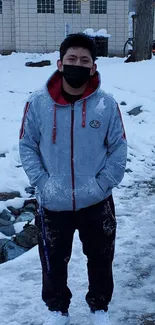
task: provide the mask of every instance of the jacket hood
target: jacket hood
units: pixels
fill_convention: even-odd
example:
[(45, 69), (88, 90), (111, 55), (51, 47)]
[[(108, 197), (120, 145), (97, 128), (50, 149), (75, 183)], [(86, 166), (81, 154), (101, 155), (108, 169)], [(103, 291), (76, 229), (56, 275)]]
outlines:
[[(62, 76), (61, 71), (60, 73), (58, 69), (48, 80), (46, 85), (49, 93), (54, 102), (59, 105), (67, 105), (68, 103), (64, 98), (61, 93), (62, 85)], [(92, 76), (90, 76), (87, 86), (85, 90), (81, 99), (85, 99), (94, 93), (100, 86), (100, 75), (98, 71), (96, 71), (96, 73)]]

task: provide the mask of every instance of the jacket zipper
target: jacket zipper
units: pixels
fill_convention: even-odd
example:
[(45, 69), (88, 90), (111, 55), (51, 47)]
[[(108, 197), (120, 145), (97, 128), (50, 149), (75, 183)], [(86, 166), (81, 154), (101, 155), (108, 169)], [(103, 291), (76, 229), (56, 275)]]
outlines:
[(73, 211), (77, 210), (76, 209), (75, 198), (75, 184), (74, 167), (74, 104), (71, 104), (71, 168), (72, 184), (72, 195)]

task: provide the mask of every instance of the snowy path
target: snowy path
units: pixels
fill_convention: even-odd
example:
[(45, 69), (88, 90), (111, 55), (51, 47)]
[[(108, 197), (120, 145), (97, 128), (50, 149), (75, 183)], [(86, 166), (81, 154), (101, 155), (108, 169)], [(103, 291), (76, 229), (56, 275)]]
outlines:
[[(110, 306), (111, 319), (114, 325), (118, 324), (123, 325), (129, 324), (134, 325), (140, 324), (140, 320), (143, 315), (154, 313), (155, 289), (155, 239), (154, 196), (147, 196), (143, 190), (139, 196), (129, 199), (134, 192), (128, 193), (128, 197), (126, 200), (121, 198), (123, 190), (119, 190), (120, 200), (117, 194), (117, 217), (118, 223), (116, 253), (114, 266), (115, 288), (113, 300)], [(40, 297), (41, 283), (41, 271), (37, 248), (36, 246), (29, 252), (15, 260), (7, 263), (0, 266), (1, 275), (0, 288), (1, 297), (0, 324), (5, 325), (41, 325), (48, 315), (48, 311), (45, 306)], [(84, 298), (87, 288), (86, 260), (82, 253), (81, 245), (77, 233), (75, 234), (72, 258), (69, 267), (69, 284), (73, 293), (73, 297), (70, 309), (73, 324), (81, 324), (85, 325), (89, 324), (88, 315), (89, 311)], [(152, 325), (154, 323), (147, 323)]]

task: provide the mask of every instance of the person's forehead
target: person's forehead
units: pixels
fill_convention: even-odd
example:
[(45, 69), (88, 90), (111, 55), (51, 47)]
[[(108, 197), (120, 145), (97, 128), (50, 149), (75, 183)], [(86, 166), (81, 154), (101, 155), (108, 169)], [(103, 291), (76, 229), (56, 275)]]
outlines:
[(79, 57), (86, 56), (90, 58), (91, 58), (91, 54), (90, 54), (89, 50), (81, 47), (72, 47), (68, 49), (66, 53), (67, 56), (72, 55), (74, 55)]

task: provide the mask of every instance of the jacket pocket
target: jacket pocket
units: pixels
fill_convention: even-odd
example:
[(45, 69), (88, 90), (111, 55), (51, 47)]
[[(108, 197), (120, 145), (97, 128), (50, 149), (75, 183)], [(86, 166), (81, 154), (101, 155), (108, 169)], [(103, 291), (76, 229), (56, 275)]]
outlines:
[(104, 196), (105, 194), (100, 187), (97, 182), (96, 178), (92, 176), (86, 175), (80, 175), (75, 177), (75, 192), (76, 208), (79, 209), (87, 207), (98, 203), (104, 199)]
[(65, 175), (59, 176), (61, 175), (55, 176), (51, 175), (47, 181), (45, 185), (41, 194), (41, 200), (42, 206), (49, 210), (58, 211), (72, 210), (72, 188), (71, 179), (70, 175)]

